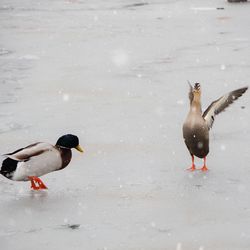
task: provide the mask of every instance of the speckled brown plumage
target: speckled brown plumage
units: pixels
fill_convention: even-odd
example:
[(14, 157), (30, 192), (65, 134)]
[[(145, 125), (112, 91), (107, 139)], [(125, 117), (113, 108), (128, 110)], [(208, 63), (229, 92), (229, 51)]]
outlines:
[[(193, 159), (193, 156), (196, 156), (200, 158), (204, 158), (204, 165), (202, 170), (207, 170), (205, 162), (205, 159), (209, 152), (209, 131), (213, 124), (215, 115), (216, 115), (223, 111), (232, 103), (240, 97), (249, 88), (245, 87), (232, 91), (213, 102), (212, 102), (202, 115), (201, 102), (201, 93), (200, 84), (196, 83), (193, 88), (190, 84), (189, 98), (190, 100), (190, 109), (185, 121), (183, 125), (183, 133), (184, 141)], [(195, 169), (194, 163), (192, 163), (191, 170)]]

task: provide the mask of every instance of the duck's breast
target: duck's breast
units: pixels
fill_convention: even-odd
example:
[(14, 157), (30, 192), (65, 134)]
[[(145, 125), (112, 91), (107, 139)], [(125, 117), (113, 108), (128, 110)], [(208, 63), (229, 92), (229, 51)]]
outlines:
[(189, 119), (184, 123), (183, 128), (183, 135), (185, 143), (191, 154), (196, 156), (200, 158), (203, 158), (208, 154), (209, 150), (209, 131), (207, 126), (202, 117), (198, 117), (193, 116), (195, 117), (190, 117), (193, 119)]

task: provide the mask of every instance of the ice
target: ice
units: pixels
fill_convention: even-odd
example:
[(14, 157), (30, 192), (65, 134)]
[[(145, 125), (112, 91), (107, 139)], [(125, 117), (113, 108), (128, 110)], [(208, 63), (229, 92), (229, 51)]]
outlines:
[(24, 55), (19, 58), (20, 59), (23, 60), (21, 59), (34, 60), (39, 60), (39, 57), (35, 55)]
[(177, 243), (176, 250), (182, 250), (182, 245), (179, 241), (179, 243)]
[[(250, 247), (250, 168), (249, 91), (234, 104), (216, 118), (210, 137), (210, 153), (207, 160), (209, 170), (206, 174), (199, 171), (192, 173), (185, 171), (192, 162), (182, 138), (182, 124), (187, 114), (189, 105), (187, 80), (201, 83), (203, 108), (207, 107), (210, 103), (229, 91), (249, 84), (250, 74), (249, 68), (250, 60), (249, 3), (231, 4), (224, 1), (125, 0), (90, 1), (76, 0), (32, 1), (2, 0), (0, 4), (0, 133), (1, 137), (0, 152), (7, 153), (38, 141), (55, 143), (62, 134), (71, 133), (78, 135), (85, 152), (81, 154), (74, 150), (70, 167), (41, 177), (49, 189), (43, 192), (30, 190), (30, 183), (14, 182), (0, 176), (0, 249), (6, 250), (43, 249), (132, 250), (192, 249), (209, 250), (244, 250)], [(202, 160), (196, 159), (197, 168), (202, 167)]]

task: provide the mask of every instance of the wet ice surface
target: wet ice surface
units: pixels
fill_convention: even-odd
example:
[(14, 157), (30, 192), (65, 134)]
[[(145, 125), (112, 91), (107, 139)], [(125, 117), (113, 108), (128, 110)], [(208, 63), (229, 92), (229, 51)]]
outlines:
[(195, 249), (199, 250), (232, 249), (249, 249), (250, 243), (250, 170), (249, 92), (216, 119), (211, 135), (210, 153), (208, 159), (209, 173), (189, 173), (183, 170), (190, 165), (190, 158), (182, 140), (181, 127), (188, 109), (187, 80), (202, 82), (204, 107), (224, 93), (241, 86), (249, 85), (250, 74), (249, 43), (249, 4), (228, 4), (223, 1), (115, 1), (12, 1), (2, 0), (0, 6), (0, 31), (1, 35), (0, 50), (0, 115), (1, 153), (9, 152), (36, 141), (55, 142), (60, 135), (71, 132), (78, 135), (86, 153), (82, 155), (74, 151), (71, 164), (63, 171), (52, 173), (42, 178), (50, 190), (43, 192), (30, 191), (28, 183), (11, 182), (0, 175), (0, 233), (1, 249), (76, 249), (121, 250)]

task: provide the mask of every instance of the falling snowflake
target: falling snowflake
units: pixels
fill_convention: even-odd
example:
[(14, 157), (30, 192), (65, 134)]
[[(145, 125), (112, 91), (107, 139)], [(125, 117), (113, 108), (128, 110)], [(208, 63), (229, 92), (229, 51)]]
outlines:
[(63, 101), (67, 102), (68, 100), (69, 102), (69, 95), (67, 94), (63, 94)]
[(128, 55), (124, 50), (120, 49), (119, 50), (115, 50), (112, 55), (112, 62), (118, 67), (122, 67), (127, 65), (129, 60), (129, 56)]
[(220, 67), (221, 70), (225, 70), (226, 68), (226, 67), (223, 63)]

